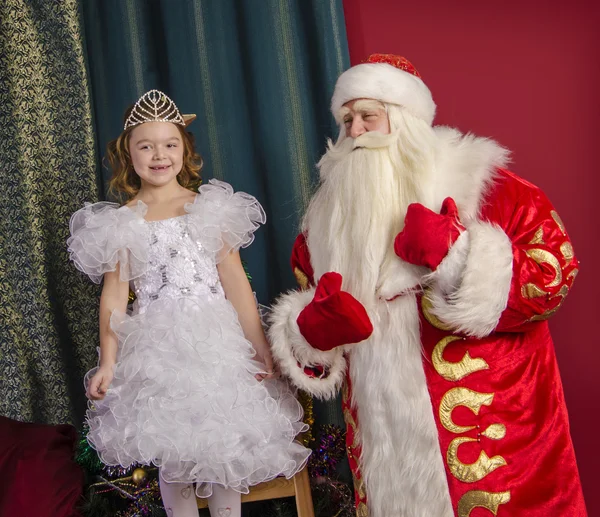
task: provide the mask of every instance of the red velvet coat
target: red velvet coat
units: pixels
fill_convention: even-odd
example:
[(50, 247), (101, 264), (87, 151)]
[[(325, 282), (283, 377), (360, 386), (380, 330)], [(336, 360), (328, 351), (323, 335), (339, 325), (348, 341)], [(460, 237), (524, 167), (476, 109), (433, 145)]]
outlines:
[[(540, 189), (502, 169), (482, 202), (478, 219), (505, 234), (512, 247), (512, 273), (505, 306), (494, 328), (482, 335), (481, 330), (470, 329), (468, 323), (458, 325), (443, 317), (440, 296), (427, 289), (418, 297), (424, 369), (454, 512), (459, 517), (497, 515), (501, 517), (583, 517), (586, 513), (569, 428), (562, 387), (547, 319), (557, 311), (573, 283), (578, 265), (569, 238), (557, 213)], [(348, 457), (354, 474), (358, 515), (367, 515), (366, 497), (359, 468), (360, 446), (355, 438), (356, 428), (360, 429), (356, 409), (350, 405), (352, 386), (348, 377), (344, 391), (344, 408), (347, 424)], [(308, 248), (304, 236), (300, 234), (295, 243), (292, 255), (292, 267), (303, 285), (314, 283)]]

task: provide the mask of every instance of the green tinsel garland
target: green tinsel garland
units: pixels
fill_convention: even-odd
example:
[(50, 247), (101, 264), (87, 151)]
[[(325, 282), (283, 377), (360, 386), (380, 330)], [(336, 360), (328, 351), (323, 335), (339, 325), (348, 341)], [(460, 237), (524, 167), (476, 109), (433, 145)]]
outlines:
[(75, 456), (75, 460), (87, 474), (92, 475), (97, 474), (102, 471), (103, 465), (98, 456), (97, 452), (89, 444), (86, 437), (89, 430), (87, 423), (85, 423), (79, 435)]

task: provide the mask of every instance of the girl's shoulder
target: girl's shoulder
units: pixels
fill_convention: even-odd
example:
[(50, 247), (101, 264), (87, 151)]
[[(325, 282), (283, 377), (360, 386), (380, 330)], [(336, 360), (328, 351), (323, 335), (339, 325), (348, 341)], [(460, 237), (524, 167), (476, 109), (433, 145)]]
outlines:
[(129, 206), (108, 202), (88, 203), (73, 214), (69, 222), (70, 236), (67, 241), (69, 254), (76, 267), (85, 273), (96, 282), (100, 282), (104, 273), (115, 270), (119, 262), (121, 280), (130, 280), (142, 274), (146, 270), (147, 244), (146, 225), (144, 224), (145, 206), (139, 205)]
[(266, 215), (261, 205), (254, 196), (241, 191), (235, 192), (230, 184), (212, 178), (208, 183), (200, 186), (198, 194), (191, 203), (185, 205), (185, 211), (191, 215), (190, 220), (194, 235), (206, 249), (224, 256), (230, 251), (236, 251), (240, 248), (249, 246), (254, 241), (254, 233), (260, 226), (266, 222)]
[(120, 205), (112, 202), (103, 201), (94, 203), (87, 203), (80, 209), (75, 212), (71, 217), (69, 226), (70, 226), (71, 235), (80, 230), (87, 227), (111, 226), (129, 223), (133, 221), (143, 221), (147, 208), (140, 200), (133, 204)]

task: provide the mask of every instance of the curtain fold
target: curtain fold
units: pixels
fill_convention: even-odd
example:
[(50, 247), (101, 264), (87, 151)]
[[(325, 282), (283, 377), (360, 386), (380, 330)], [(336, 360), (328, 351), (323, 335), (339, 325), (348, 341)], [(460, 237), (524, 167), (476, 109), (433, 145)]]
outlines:
[(0, 6), (0, 345), (0, 413), (13, 419), (53, 423), (77, 421), (84, 406), (84, 396), (81, 381), (84, 370), (93, 364), (97, 339), (97, 287), (86, 281), (68, 265), (65, 242), (68, 236), (68, 223), (71, 213), (86, 200), (95, 201), (99, 194), (89, 86), (85, 60), (80, 6), (76, 0), (65, 0), (60, 2), (4, 0)]

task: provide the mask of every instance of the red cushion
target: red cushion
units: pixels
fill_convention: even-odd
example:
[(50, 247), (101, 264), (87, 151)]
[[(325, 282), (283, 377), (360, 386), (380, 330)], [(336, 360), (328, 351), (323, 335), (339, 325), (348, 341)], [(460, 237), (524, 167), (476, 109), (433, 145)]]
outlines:
[(0, 516), (39, 517), (81, 517), (76, 507), (81, 497), (83, 486), (83, 472), (73, 459), (77, 435), (75, 428), (69, 425), (60, 425), (54, 426), (19, 422), (0, 416)]

